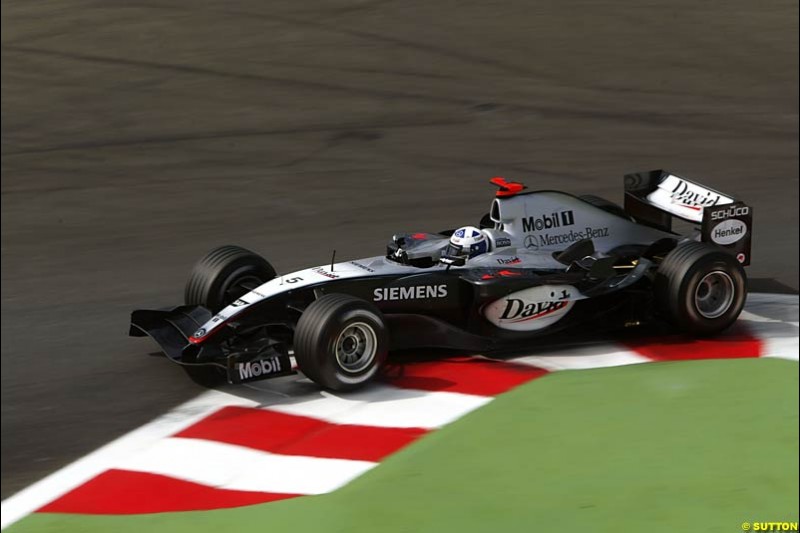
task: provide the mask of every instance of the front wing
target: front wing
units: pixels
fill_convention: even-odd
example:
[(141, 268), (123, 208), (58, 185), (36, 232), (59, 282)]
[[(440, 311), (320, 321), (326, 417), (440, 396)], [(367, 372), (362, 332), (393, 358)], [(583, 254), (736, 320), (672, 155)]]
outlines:
[(202, 347), (188, 341), (198, 328), (212, 318), (212, 312), (201, 306), (180, 306), (158, 310), (137, 310), (132, 313), (129, 335), (138, 337), (149, 336), (155, 340), (170, 360), (180, 365), (212, 365), (225, 369), (228, 382), (234, 384), (250, 382), (272, 377), (295, 374), (289, 354), (277, 345), (268, 345), (258, 350), (224, 351), (212, 339), (205, 342)]

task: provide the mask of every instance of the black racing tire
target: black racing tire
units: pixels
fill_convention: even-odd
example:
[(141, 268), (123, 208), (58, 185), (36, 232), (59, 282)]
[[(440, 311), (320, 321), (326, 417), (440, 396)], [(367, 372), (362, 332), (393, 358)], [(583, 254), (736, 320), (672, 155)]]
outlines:
[(274, 278), (276, 274), (270, 263), (256, 253), (237, 246), (227, 245), (212, 250), (195, 264), (186, 283), (184, 300), (187, 305), (201, 305), (216, 313), (249, 291)]
[(584, 201), (609, 213), (629, 220), (633, 220), (632, 217), (625, 212), (624, 208), (615, 203), (598, 196), (592, 195), (582, 195), (578, 197)]
[(205, 388), (215, 388), (227, 382), (227, 376), (225, 371), (222, 367), (214, 365), (181, 365), (185, 372), (193, 382)]
[(301, 315), (294, 333), (294, 356), (301, 371), (310, 379), (324, 388), (339, 391), (350, 391), (361, 387), (374, 378), (383, 365), (388, 355), (389, 335), (381, 313), (372, 303), (346, 294), (327, 294), (311, 303)]
[(747, 291), (746, 275), (743, 268), (732, 255), (708, 243), (690, 241), (681, 243), (667, 255), (658, 267), (654, 282), (656, 308), (668, 321), (685, 333), (698, 336), (712, 335), (721, 332), (733, 324), (744, 307)]

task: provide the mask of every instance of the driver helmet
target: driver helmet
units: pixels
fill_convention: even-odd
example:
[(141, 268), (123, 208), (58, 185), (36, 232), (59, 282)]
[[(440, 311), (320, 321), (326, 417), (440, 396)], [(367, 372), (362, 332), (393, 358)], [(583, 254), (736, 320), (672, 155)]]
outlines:
[(469, 259), (489, 251), (489, 242), (487, 236), (477, 228), (472, 226), (466, 226), (456, 230), (451, 236), (449, 244), (442, 253), (442, 257), (448, 259), (453, 259), (460, 258)]

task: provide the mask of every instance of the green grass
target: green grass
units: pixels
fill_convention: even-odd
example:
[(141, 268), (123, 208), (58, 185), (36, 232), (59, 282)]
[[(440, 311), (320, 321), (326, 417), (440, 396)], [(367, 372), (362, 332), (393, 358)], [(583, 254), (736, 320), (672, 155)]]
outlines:
[(31, 516), (9, 529), (13, 532), (218, 532), (222, 531), (361, 532), (387, 531), (391, 532), (638, 531), (741, 531), (741, 521), (798, 520), (798, 364), (779, 360), (720, 360), (655, 364), (551, 374), (502, 396), (486, 407), (437, 432), (384, 461), (381, 466), (334, 493), (229, 510), (116, 517), (45, 514)]

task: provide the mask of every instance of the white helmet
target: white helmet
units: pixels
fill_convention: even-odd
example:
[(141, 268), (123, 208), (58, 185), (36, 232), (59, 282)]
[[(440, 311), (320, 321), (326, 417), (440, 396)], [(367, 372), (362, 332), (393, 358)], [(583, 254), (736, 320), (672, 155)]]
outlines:
[(452, 260), (460, 258), (467, 259), (471, 258), (489, 251), (489, 241), (485, 234), (477, 228), (472, 226), (468, 226), (457, 229), (452, 235), (449, 244), (442, 253), (442, 257), (446, 263), (452, 263)]

